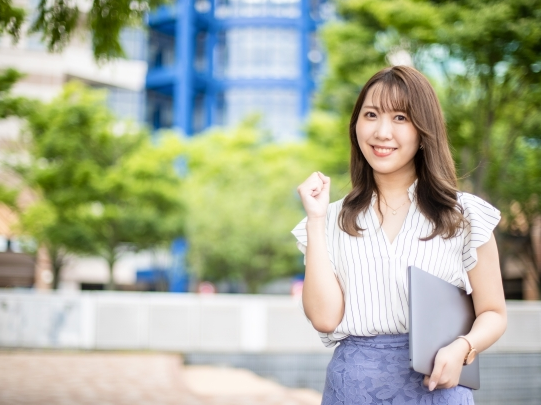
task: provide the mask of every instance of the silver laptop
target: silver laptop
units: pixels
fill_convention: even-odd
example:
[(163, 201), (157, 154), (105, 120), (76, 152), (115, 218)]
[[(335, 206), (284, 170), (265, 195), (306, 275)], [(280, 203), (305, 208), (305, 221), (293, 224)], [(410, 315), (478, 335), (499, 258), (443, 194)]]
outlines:
[[(422, 374), (431, 375), (433, 368), (434, 360), (438, 350), (454, 341), (460, 335), (466, 335), (471, 329), (475, 316), (472, 299), (465, 291), (449, 283), (414, 266), (408, 266), (409, 294), (409, 347), (410, 367)], [(480, 389), (479, 356), (477, 356), (473, 363), (463, 367), (459, 382), (460, 385), (476, 389)]]

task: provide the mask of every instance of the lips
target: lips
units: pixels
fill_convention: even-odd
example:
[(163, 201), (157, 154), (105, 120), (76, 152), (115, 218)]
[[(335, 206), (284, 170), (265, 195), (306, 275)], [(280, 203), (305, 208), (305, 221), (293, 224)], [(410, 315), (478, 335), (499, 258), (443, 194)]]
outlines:
[(398, 148), (392, 148), (377, 146), (372, 145), (372, 148), (376, 156), (381, 157), (389, 156), (392, 152), (396, 150)]

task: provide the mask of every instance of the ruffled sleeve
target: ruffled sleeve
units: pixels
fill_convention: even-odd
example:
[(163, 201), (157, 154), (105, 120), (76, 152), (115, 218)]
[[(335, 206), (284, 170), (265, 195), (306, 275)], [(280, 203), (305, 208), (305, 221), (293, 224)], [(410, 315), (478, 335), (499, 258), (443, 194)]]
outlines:
[(485, 201), (478, 197), (467, 193), (462, 193), (460, 201), (464, 210), (464, 215), (467, 222), (464, 231), (464, 244), (462, 257), (464, 270), (469, 271), (475, 267), (478, 261), (477, 248), (488, 242), (494, 229), (500, 221), (500, 211)]
[[(342, 200), (329, 204), (326, 221), (326, 229), (327, 247), (329, 254), (329, 258), (334, 272), (336, 273), (336, 264), (335, 253), (338, 247), (338, 229), (337, 219), (341, 206)], [(308, 241), (306, 227), (307, 218), (305, 217), (291, 232), (297, 240), (296, 244), (299, 250), (306, 256), (306, 249)], [(306, 265), (306, 257), (304, 261)]]
[(299, 222), (291, 232), (295, 237), (297, 240), (296, 244), (299, 250), (305, 255), (306, 253), (307, 241), (308, 243), (306, 229), (307, 217), (306, 217), (300, 222)]

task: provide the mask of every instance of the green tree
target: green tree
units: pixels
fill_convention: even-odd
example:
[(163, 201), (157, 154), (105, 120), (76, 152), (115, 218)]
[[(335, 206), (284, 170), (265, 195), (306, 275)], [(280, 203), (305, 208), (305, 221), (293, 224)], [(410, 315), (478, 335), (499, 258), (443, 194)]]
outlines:
[[(13, 96), (11, 90), (13, 86), (23, 75), (14, 69), (6, 69), (0, 71), (0, 120), (13, 117), (24, 118), (33, 108), (36, 103), (23, 97)], [(16, 209), (16, 202), (19, 191), (13, 184), (4, 184), (0, 183), (0, 203), (4, 204), (12, 209)], [(9, 140), (3, 139), (1, 143), (4, 148), (8, 148), (12, 146)], [(6, 165), (2, 164), (0, 168), (3, 172), (9, 173), (9, 169)]]
[(180, 143), (172, 137), (165, 138), (157, 145), (151, 144), (149, 134), (126, 124), (119, 124), (105, 106), (105, 93), (90, 90), (77, 83), (69, 83), (62, 94), (50, 103), (37, 108), (28, 118), (28, 149), (31, 157), (30, 164), (20, 164), (17, 169), (26, 182), (37, 193), (37, 202), (25, 209), (21, 214), (22, 229), (33, 236), (48, 249), (53, 265), (56, 287), (67, 252), (101, 256), (108, 262), (110, 275), (109, 288), (114, 288), (113, 268), (120, 255), (127, 250), (148, 249), (167, 242), (183, 233), (183, 207), (180, 197), (181, 178), (175, 173), (173, 163), (180, 150)]
[(20, 35), (20, 31), (25, 17), (25, 10), (19, 7), (14, 6), (11, 0), (0, 0), (0, 34), (7, 33), (12, 37), (15, 41), (19, 39)]
[[(43, 42), (48, 46), (50, 51), (61, 51), (71, 39), (75, 32), (79, 29), (90, 33), (93, 52), (96, 59), (101, 60), (125, 56), (120, 43), (120, 33), (123, 28), (141, 25), (145, 13), (169, 2), (165, 0), (107, 0), (93, 1), (88, 12), (82, 13), (80, 3), (74, 1), (58, 0), (40, 0), (37, 11), (37, 17), (30, 23), (29, 33), (41, 33)], [(0, 34), (6, 33), (12, 37), (15, 42), (18, 40), (27, 14), (25, 10), (15, 6), (11, 0), (0, 0)]]
[(302, 262), (290, 231), (303, 217), (302, 207), (295, 188), (314, 170), (321, 170), (319, 157), (324, 156), (321, 148), (310, 143), (294, 144), (277, 144), (265, 138), (252, 122), (248, 122), (231, 131), (213, 130), (205, 134), (184, 140), (183, 158), (187, 168), (184, 180), (184, 196), (187, 208), (186, 223), (186, 236), (190, 244), (189, 257), (190, 268), (201, 278), (213, 281), (228, 280), (245, 280), (251, 293), (255, 293), (262, 284), (275, 278), (293, 275), (302, 271)]
[(9, 68), (4, 70), (0, 71), (0, 119), (4, 119), (10, 117), (25, 117), (31, 111), (34, 104), (32, 101), (24, 97), (14, 96), (10, 93), (13, 86), (18, 80), (24, 76), (24, 75), (12, 68)]
[[(322, 33), (324, 43), (328, 51), (329, 73), (318, 99), (319, 108), (337, 115), (336, 132), (347, 134), (347, 121), (360, 88), (373, 73), (390, 64), (400, 64), (408, 60), (431, 78), (440, 95), (459, 172), (464, 178), (463, 187), (487, 199), (501, 208), (507, 218), (503, 223), (509, 232), (515, 232), (519, 228), (513, 224), (514, 219), (524, 215), (527, 224), (532, 224), (540, 214), (537, 185), (538, 180), (526, 185), (522, 180), (535, 178), (534, 164), (523, 164), (539, 154), (541, 131), (541, 120), (537, 112), (541, 104), (541, 1), (471, 0), (447, 1), (409, 0), (337, 0), (337, 10), (340, 18), (326, 26)], [(521, 238), (529, 234), (530, 252), (540, 248), (532, 245), (531, 226), (521, 230)], [(511, 208), (518, 205), (521, 215), (513, 214)], [(519, 191), (517, 184), (524, 186)], [(535, 261), (530, 254), (530, 263)]]

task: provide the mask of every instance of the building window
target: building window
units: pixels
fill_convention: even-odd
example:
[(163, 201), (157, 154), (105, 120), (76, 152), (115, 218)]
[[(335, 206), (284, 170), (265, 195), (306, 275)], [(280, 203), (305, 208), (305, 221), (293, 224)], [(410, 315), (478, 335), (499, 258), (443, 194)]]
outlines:
[(216, 0), (215, 11), (216, 18), (268, 17), (291, 18), (297, 18), (301, 16), (300, 0)]
[(145, 99), (143, 91), (136, 91), (115, 87), (107, 87), (108, 93), (108, 104), (118, 118), (123, 119), (131, 119), (140, 122), (144, 120)]
[(125, 53), (127, 58), (131, 60), (138, 60), (147, 61), (147, 44), (148, 40), (146, 31), (140, 28), (124, 28), (120, 34), (120, 42)]
[(233, 28), (218, 35), (218, 42), (215, 54), (216, 61), (215, 76), (233, 79), (267, 78), (272, 79), (296, 79), (299, 75), (300, 35), (295, 29), (271, 28)]
[(213, 124), (220, 126), (224, 126), (225, 124), (225, 96), (223, 92), (219, 92), (216, 96), (215, 106), (213, 120)]
[(309, 35), (309, 48), (308, 59), (310, 63), (310, 73), (313, 80), (318, 81), (321, 77), (322, 73), (322, 68), (323, 54), (322, 47), (320, 43), (318, 34), (314, 32)]
[(155, 30), (150, 30), (149, 32), (148, 45), (148, 62), (149, 68), (170, 67), (174, 65), (175, 61), (175, 37), (161, 33)]
[(223, 97), (223, 124), (227, 126), (237, 125), (248, 116), (254, 114), (260, 115), (261, 119), (261, 127), (271, 133), (275, 140), (280, 141), (297, 139), (299, 135), (299, 96), (297, 92), (293, 90), (270, 88), (252, 88), (248, 89), (234, 88), (225, 91)]
[(89, 83), (89, 87), (96, 89), (102, 89), (107, 91), (107, 104), (110, 109), (118, 119), (128, 119), (143, 123), (145, 115), (145, 96), (144, 91), (136, 91), (118, 87), (93, 83)]
[(200, 132), (204, 130), (206, 126), (205, 101), (205, 97), (203, 93), (199, 93), (194, 97), (193, 111), (192, 128), (194, 133)]
[(147, 121), (152, 129), (157, 130), (163, 128), (171, 128), (173, 125), (173, 102), (172, 97), (155, 91), (147, 91)]
[(195, 10), (199, 13), (204, 14), (210, 11), (211, 9), (211, 2), (208, 0), (195, 0), (194, 6)]
[(208, 36), (207, 32), (201, 31), (196, 36), (195, 49), (194, 66), (195, 70), (200, 73), (207, 71), (207, 62), (206, 47)]

